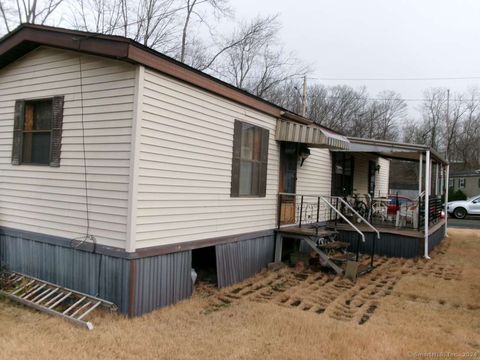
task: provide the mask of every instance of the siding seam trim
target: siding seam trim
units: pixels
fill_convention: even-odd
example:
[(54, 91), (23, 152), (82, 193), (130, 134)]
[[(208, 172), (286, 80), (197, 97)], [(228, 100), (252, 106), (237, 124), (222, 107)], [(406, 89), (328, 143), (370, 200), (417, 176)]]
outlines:
[(145, 70), (144, 66), (138, 66), (136, 70), (134, 104), (134, 108), (132, 120), (132, 130), (130, 152), (129, 190), (128, 201), (127, 231), (126, 246), (126, 252), (134, 252), (136, 247), (136, 228), (138, 193), (137, 188), (139, 177), (139, 167), (142, 117), (143, 111), (143, 98), (144, 78)]

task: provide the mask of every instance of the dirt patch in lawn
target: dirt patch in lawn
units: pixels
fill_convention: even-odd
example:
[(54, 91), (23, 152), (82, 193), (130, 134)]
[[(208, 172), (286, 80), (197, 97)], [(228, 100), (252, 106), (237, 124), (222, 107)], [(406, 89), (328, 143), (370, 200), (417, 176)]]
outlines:
[(283, 359), (408, 358), (419, 352), (480, 352), (480, 231), (456, 229), (435, 251), (431, 261), (378, 258), (379, 266), (372, 272), (360, 278), (356, 283), (328, 274), (305, 270), (299, 272), (289, 269), (265, 272), (234, 286), (221, 290), (205, 287), (196, 291), (193, 298), (136, 319), (127, 319), (118, 315), (98, 312), (93, 319), (96, 328), (91, 332), (76, 328), (63, 321), (0, 299), (0, 359), (98, 358), (105, 359), (156, 358), (175, 359), (249, 359), (268, 358)]
[[(457, 289), (463, 287), (456, 283), (462, 278), (463, 267), (459, 264), (442, 262), (441, 256), (446, 253), (450, 245), (451, 239), (446, 239), (438, 248), (433, 255), (437, 259), (431, 262), (424, 259), (416, 259), (412, 260), (392, 258), (376, 258), (377, 266), (374, 271), (360, 278), (354, 283), (347, 279), (330, 274), (308, 270), (296, 271), (290, 268), (285, 268), (275, 271), (265, 272), (238, 285), (222, 290), (216, 295), (211, 297), (210, 305), (206, 308), (205, 313), (220, 310), (226, 306), (246, 301), (268, 303), (315, 314), (323, 314), (335, 320), (356, 322), (360, 325), (365, 324), (374, 314), (384, 298), (392, 295), (410, 300), (427, 301), (426, 294), (433, 284), (438, 283), (445, 289), (445, 283), (453, 297), (458, 297)], [(450, 302), (468, 309), (476, 309), (477, 305), (472, 303)], [(399, 287), (405, 292), (398, 291), (397, 283), (405, 279), (411, 280)], [(470, 288), (463, 288), (465, 300), (470, 293)], [(446, 296), (439, 298), (438, 302), (446, 301)]]

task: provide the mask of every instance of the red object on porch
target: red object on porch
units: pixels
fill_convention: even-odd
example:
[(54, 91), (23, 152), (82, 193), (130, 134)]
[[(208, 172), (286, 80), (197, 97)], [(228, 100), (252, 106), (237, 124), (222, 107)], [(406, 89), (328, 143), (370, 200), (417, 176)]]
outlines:
[(410, 198), (406, 196), (400, 195), (390, 195), (388, 196), (389, 202), (388, 200), (387, 214), (390, 215), (396, 215), (397, 211), (400, 210), (400, 206), (405, 205), (410, 206), (415, 205), (415, 202)]

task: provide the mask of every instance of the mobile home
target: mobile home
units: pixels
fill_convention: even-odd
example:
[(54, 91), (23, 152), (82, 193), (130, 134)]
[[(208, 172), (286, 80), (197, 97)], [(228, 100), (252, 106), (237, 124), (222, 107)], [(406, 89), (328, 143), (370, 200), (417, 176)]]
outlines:
[[(346, 137), (189, 67), (126, 38), (34, 25), (23, 25), (0, 40), (0, 156), (0, 260), (3, 267), (116, 302), (123, 314), (139, 315), (190, 296), (192, 292), (192, 268), (208, 259), (216, 269), (218, 286), (230, 285), (256, 273), (274, 259), (275, 243), (281, 215), (292, 214), (295, 222), (302, 213), (296, 202), (279, 203), (279, 193), (332, 194), (332, 184), (332, 152), (349, 152), (351, 141)], [(388, 188), (388, 159), (371, 153), (357, 156), (355, 188), (362, 192), (386, 192)]]

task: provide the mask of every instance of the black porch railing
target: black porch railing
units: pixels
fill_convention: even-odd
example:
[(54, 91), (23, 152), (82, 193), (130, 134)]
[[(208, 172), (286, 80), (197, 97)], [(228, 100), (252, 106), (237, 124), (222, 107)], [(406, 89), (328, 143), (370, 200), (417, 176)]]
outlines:
[[(437, 223), (441, 219), (442, 213), (442, 197), (440, 196), (431, 195), (429, 198), (428, 212), (429, 211), (428, 217), (429, 225)], [(425, 226), (425, 200), (423, 196), (419, 201), (419, 218), (418, 220), (420, 230)]]
[[(356, 261), (359, 261), (360, 241), (365, 242), (365, 236), (353, 222), (363, 222), (377, 233), (373, 238), (371, 254), (370, 267), (373, 268), (373, 263), (376, 238), (380, 239), (380, 232), (375, 228), (355, 209), (344, 199), (340, 197), (332, 196), (303, 195), (299, 194), (278, 193), (278, 201), (277, 226), (279, 230), (284, 226), (295, 226), (300, 228), (305, 227), (313, 227), (318, 229), (319, 226), (324, 227), (331, 226), (333, 222), (335, 229), (339, 220), (349, 225), (358, 233), (356, 251)], [(347, 217), (346, 213), (351, 214)]]

